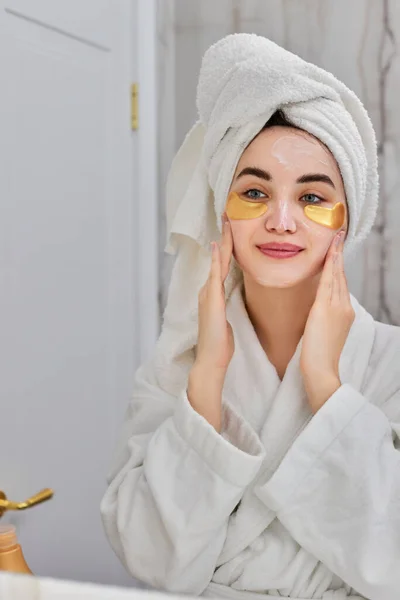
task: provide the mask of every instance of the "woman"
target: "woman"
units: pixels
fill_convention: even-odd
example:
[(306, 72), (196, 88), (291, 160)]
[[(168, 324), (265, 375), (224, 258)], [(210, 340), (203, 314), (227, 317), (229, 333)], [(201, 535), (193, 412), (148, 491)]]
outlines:
[(348, 292), (342, 255), (366, 237), (375, 217), (378, 187), (375, 136), (369, 119), (358, 98), (333, 76), (257, 36), (240, 34), (226, 37), (208, 50), (203, 60), (198, 89), (199, 122), (191, 129), (172, 166), (167, 192), (170, 236), (168, 250), (177, 252), (162, 331), (153, 360), (140, 368), (101, 510), (107, 534), (116, 553), (134, 576), (158, 589), (189, 594), (235, 598), (292, 598), (396, 600), (400, 595), (400, 463), (400, 329), (376, 322)]

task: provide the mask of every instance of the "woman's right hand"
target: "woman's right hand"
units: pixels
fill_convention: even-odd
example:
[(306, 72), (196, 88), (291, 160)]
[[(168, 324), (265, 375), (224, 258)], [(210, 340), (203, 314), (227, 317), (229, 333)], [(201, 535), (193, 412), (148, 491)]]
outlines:
[(210, 372), (219, 373), (224, 377), (234, 352), (234, 341), (232, 328), (226, 317), (225, 292), (224, 283), (228, 274), (233, 248), (233, 240), (229, 221), (224, 215), (223, 220), (223, 229), (221, 243), (212, 242), (212, 257), (209, 275), (207, 280), (199, 292), (198, 314), (198, 340), (196, 352), (196, 366), (202, 366)]
[(220, 426), (221, 395), (227, 369), (232, 358), (234, 350), (234, 340), (232, 328), (226, 317), (226, 311), (224, 283), (229, 271), (233, 248), (233, 240), (230, 224), (224, 214), (222, 238), (220, 245), (213, 241), (211, 266), (208, 278), (199, 293), (198, 312), (198, 341), (196, 351), (196, 358), (189, 377), (188, 397), (193, 407), (204, 416), (218, 431)]

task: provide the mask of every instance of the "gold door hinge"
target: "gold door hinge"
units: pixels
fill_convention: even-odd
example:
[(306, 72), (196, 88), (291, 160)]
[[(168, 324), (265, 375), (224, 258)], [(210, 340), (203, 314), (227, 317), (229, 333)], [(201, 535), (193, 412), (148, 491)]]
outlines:
[(138, 107), (138, 99), (139, 89), (138, 83), (132, 83), (131, 86), (131, 128), (135, 130), (138, 129), (139, 122)]

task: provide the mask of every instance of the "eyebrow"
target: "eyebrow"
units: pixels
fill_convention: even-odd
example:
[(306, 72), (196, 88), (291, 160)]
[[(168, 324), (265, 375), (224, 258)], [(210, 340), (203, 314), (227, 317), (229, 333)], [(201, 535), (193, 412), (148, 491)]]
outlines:
[[(296, 183), (300, 184), (304, 183), (319, 182), (325, 183), (336, 189), (334, 184), (332, 180), (328, 175), (321, 173), (310, 173), (300, 176), (296, 181)], [(246, 167), (236, 176), (236, 180), (246, 175), (252, 175), (261, 179), (268, 181), (274, 180), (269, 172), (257, 167)]]

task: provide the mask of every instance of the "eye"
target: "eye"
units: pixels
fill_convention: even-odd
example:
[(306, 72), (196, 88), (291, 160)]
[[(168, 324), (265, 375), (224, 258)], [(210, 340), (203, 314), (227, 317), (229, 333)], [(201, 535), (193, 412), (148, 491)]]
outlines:
[(260, 191), (260, 190), (253, 188), (252, 188), (248, 190), (242, 194), (248, 199), (250, 200), (259, 201), (266, 197), (267, 196)]
[(304, 198), (307, 203), (316, 204), (317, 204), (320, 202), (324, 202), (324, 199), (321, 198), (315, 194), (311, 193), (308, 194), (305, 194), (305, 195), (301, 197)]

